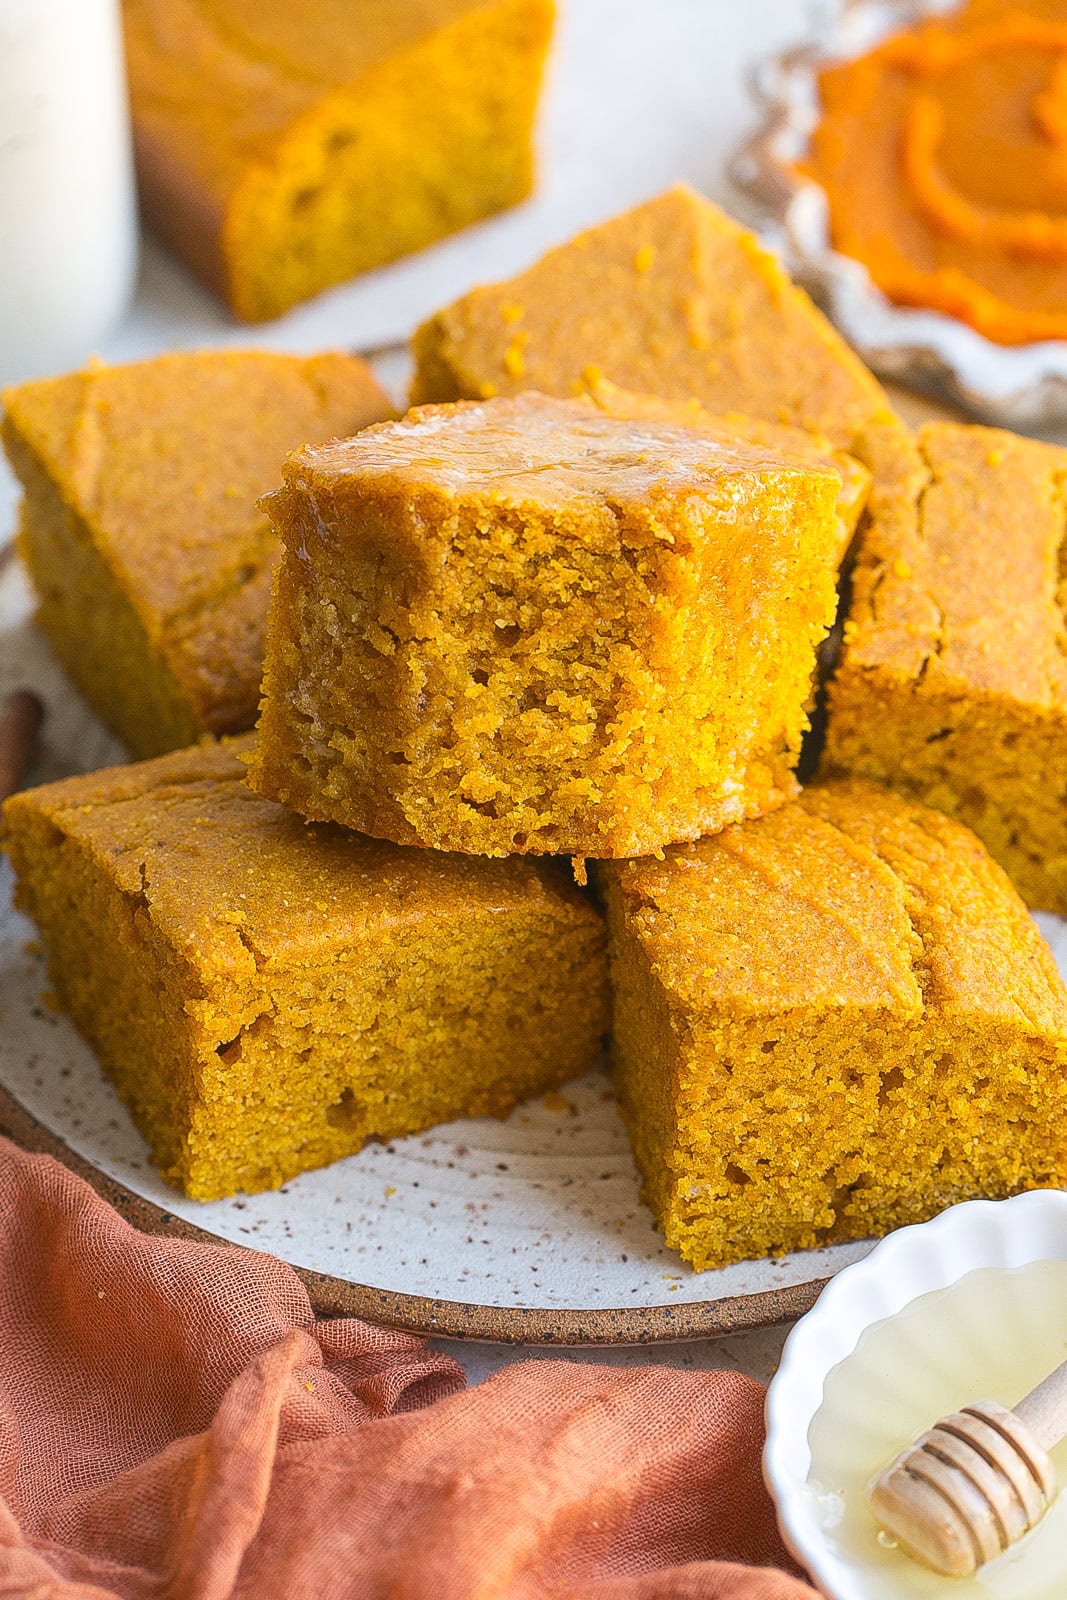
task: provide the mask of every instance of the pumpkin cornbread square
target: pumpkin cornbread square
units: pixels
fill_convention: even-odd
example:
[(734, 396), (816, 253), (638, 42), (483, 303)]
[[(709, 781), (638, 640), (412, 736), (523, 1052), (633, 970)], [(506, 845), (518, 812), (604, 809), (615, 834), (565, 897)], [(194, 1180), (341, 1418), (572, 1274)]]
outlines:
[(345, 435), (391, 414), (391, 405), (364, 362), (339, 353), (300, 357), (257, 351), (209, 351), (165, 355), (125, 366), (94, 365), (66, 376), (23, 384), (4, 391), (3, 443), (24, 490), (19, 546), (38, 595), (37, 621), (80, 691), (136, 757), (152, 755), (193, 743), (201, 733), (238, 732), (251, 726), (257, 712), (266, 614), (276, 544), (256, 499), (275, 484), (284, 453), (304, 443)]
[(769, 815), (652, 859), (602, 865), (597, 874), (606, 892), (615, 1001), (615, 1076), (648, 1200), (669, 1244), (698, 1269), (887, 1231), (926, 1218), (957, 1201), (1067, 1182), (1067, 994), (1042, 939), (1009, 881), (973, 834), (954, 820), (858, 779), (805, 789), (797, 801)]
[(666, 422), (608, 416), (591, 403), (528, 395), (478, 404), (425, 408), (345, 442), (302, 450), (287, 462), (284, 488), (267, 502), (286, 549), (272, 600), (259, 739), (250, 769), (253, 786), (311, 819), (332, 820), (402, 843), (492, 855), (525, 852), (601, 856), (642, 853), (778, 805), (791, 794), (816, 646), (833, 620), (841, 476), (830, 467)]
[(996, 430), (952, 424), (930, 424), (917, 435), (924, 473), (917, 487), (917, 516), (890, 529), (868, 530), (860, 541), (841, 660), (831, 685), (824, 771), (863, 773), (958, 817), (973, 828), (1031, 906), (1067, 914), (1067, 632), (1064, 621), (1064, 532), (1067, 515), (1067, 451)]
[(554, 0), (318, 0), (302, 7), (289, 0), (123, 0), (133, 127), (143, 210), (168, 243), (247, 320), (270, 318), (332, 284), (404, 255), (525, 198), (533, 184), (532, 129), (554, 17)]
[(3, 810), (20, 905), (37, 921), (57, 995), (119, 1089), (166, 1179), (199, 1200), (266, 1188), (358, 1149), (367, 1139), (399, 1136), (460, 1116), (506, 1113), (517, 1102), (595, 1064), (609, 1017), (603, 920), (558, 862), (488, 861), (399, 848), (340, 829), (308, 826), (251, 792), (243, 781), (246, 739), (63, 781), (14, 797)]
[(551, 250), (528, 270), (507, 281), (476, 288), (423, 323), (414, 337), (413, 403), (479, 399), (531, 389), (567, 397), (603, 378), (625, 389), (669, 399), (694, 400), (713, 413), (735, 412), (818, 431), (876, 468), (886, 434), (897, 441), (908, 436), (877, 381), (818, 309), (751, 232), (689, 188), (679, 185)]

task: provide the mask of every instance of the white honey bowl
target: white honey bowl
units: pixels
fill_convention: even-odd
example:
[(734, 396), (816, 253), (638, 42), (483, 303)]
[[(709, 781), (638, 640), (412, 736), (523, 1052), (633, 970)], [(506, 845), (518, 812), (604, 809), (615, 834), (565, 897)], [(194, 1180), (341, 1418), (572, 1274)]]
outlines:
[[(812, 1464), (809, 1429), (822, 1404), (825, 1382), (832, 1369), (852, 1354), (866, 1330), (900, 1313), (919, 1297), (948, 1288), (973, 1271), (985, 1268), (1013, 1269), (1044, 1260), (1067, 1261), (1067, 1191), (1037, 1190), (1001, 1202), (979, 1201), (955, 1205), (928, 1223), (904, 1228), (886, 1237), (862, 1260), (839, 1273), (788, 1337), (766, 1401), (767, 1438), (763, 1459), (764, 1476), (776, 1505), (779, 1526), (786, 1545), (829, 1600), (873, 1600), (886, 1594), (884, 1574), (866, 1574), (829, 1538), (822, 1501), (809, 1482)], [(951, 1594), (955, 1580), (936, 1578), (916, 1566), (914, 1588), (895, 1585), (893, 1595)], [(872, 1474), (887, 1463), (871, 1461)]]

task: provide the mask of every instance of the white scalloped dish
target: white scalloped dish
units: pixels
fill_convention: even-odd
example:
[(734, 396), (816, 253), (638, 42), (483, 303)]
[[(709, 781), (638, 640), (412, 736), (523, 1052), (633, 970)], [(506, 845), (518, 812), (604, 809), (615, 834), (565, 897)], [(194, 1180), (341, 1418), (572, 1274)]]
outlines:
[[(895, 1455), (939, 1418), (969, 1401), (991, 1397), (1010, 1407), (1067, 1355), (1067, 1193), (1042, 1189), (1001, 1202), (971, 1202), (951, 1208), (933, 1221), (893, 1233), (862, 1261), (840, 1273), (789, 1337), (768, 1395), (764, 1474), (775, 1499), (781, 1531), (789, 1548), (831, 1600), (905, 1600), (912, 1596), (965, 1600), (1062, 1600), (1067, 1593), (1067, 1494), (1063, 1490), (1038, 1527), (1012, 1549), (965, 1581), (941, 1577), (921, 1567), (878, 1533), (865, 1501), (866, 1485)], [(1052, 1452), (1062, 1487), (1067, 1481), (1067, 1445)]]
[(825, 195), (819, 186), (796, 175), (794, 164), (803, 156), (819, 115), (817, 73), (826, 62), (863, 55), (887, 35), (954, 8), (960, 0), (842, 0), (813, 43), (762, 64), (753, 85), (766, 110), (764, 125), (736, 156), (732, 170), (735, 181), (760, 201), (767, 213), (766, 237), (797, 279), (815, 295), (844, 336), (876, 374), (916, 387), (937, 390), (987, 422), (1009, 427), (1037, 429), (1067, 422), (1067, 341), (1047, 341), (1015, 346), (997, 345), (965, 323), (940, 312), (911, 309), (893, 304), (875, 287), (864, 265), (831, 249)]

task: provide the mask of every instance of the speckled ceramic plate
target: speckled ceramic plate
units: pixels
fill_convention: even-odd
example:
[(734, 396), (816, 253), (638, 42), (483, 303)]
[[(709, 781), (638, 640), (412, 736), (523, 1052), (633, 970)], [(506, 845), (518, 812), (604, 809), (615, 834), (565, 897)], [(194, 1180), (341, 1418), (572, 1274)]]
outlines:
[[(664, 1248), (639, 1197), (636, 1171), (608, 1079), (598, 1072), (566, 1086), (564, 1092), (521, 1106), (505, 1121), (463, 1121), (387, 1145), (371, 1144), (357, 1155), (297, 1179), (275, 1192), (205, 1204), (187, 1200), (163, 1185), (148, 1160), (146, 1148), (88, 1048), (42, 998), (47, 984), (30, 923), (10, 909), (10, 876), (5, 867), (0, 897), (0, 1129), (27, 1147), (51, 1151), (83, 1174), (131, 1220), (147, 1230), (211, 1236), (270, 1250), (299, 1268), (319, 1309), (364, 1315), (410, 1329), (480, 1339), (562, 1344), (640, 1342), (728, 1333), (788, 1321), (809, 1309), (828, 1277), (870, 1248), (856, 1243), (697, 1275)], [(121, 759), (123, 753), (66, 683), (42, 639), (28, 623), (29, 596), (21, 572), (12, 564), (0, 582), (0, 694), (24, 682), (39, 690), (49, 710), (36, 782)]]
[(797, 178), (792, 166), (804, 153), (819, 114), (817, 73), (827, 61), (862, 55), (888, 35), (955, 8), (961, 0), (825, 0), (814, 42), (764, 62), (754, 76), (754, 90), (764, 109), (764, 124), (739, 152), (732, 165), (734, 180), (764, 205), (766, 241), (784, 258), (792, 274), (815, 294), (845, 337), (879, 376), (942, 393), (984, 421), (1013, 428), (1044, 429), (1067, 424), (1067, 341), (1047, 341), (1012, 347), (997, 345), (964, 323), (943, 313), (895, 306), (875, 287), (864, 265), (836, 252), (830, 247), (825, 196), (819, 185)]

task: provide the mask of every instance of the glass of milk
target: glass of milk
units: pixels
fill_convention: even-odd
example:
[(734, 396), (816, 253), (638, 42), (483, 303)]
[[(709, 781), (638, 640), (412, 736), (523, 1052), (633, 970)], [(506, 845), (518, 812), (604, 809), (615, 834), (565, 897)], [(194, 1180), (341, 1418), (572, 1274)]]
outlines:
[(56, 372), (82, 363), (125, 310), (132, 292), (137, 262), (136, 206), (118, 0), (0, 0), (0, 384)]

